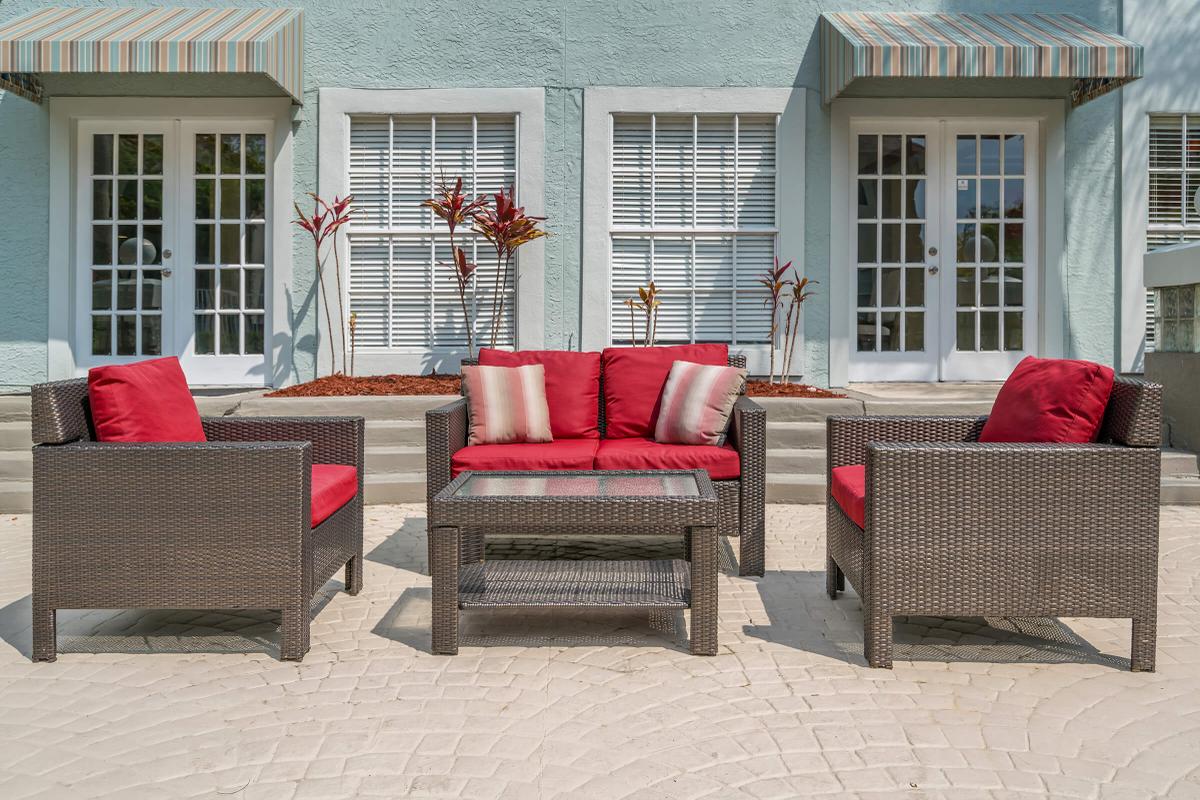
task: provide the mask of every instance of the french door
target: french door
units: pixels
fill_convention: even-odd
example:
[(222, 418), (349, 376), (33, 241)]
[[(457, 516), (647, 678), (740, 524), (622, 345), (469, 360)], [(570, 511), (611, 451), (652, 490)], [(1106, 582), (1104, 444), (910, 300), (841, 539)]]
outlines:
[(852, 381), (999, 380), (1005, 378), (1020, 359), (1037, 349), (1038, 229), (1036, 123), (1022, 120), (948, 121), (933, 119), (861, 121), (852, 126), (853, 187), (852, 278), (851, 359), (849, 374)]
[(270, 221), (270, 122), (150, 120), (80, 123), (78, 141), (74, 351), (79, 368), (168, 355), (179, 356), (190, 383), (201, 385), (266, 385), (269, 342)]

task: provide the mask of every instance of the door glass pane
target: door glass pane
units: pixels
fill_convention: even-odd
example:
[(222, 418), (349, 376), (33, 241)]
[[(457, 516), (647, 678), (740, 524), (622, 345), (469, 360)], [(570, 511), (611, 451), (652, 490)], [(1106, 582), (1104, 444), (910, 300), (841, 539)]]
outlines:
[(265, 317), (261, 314), (251, 314), (245, 316), (245, 354), (264, 354), (264, 323)]
[(858, 227), (858, 263), (874, 263), (877, 261), (876, 252), (876, 243), (877, 229), (874, 224), (860, 224)]
[(999, 337), (1000, 313), (992, 311), (981, 311), (979, 315), (979, 332), (980, 338), (979, 347), (980, 351), (999, 351)]
[(857, 274), (857, 302), (860, 307), (868, 307), (877, 305), (876, 296), (876, 282), (878, 270), (871, 268), (859, 268)]
[(975, 316), (974, 312), (960, 312), (956, 313), (956, 349), (960, 351), (970, 351), (975, 350)]
[(92, 227), (93, 244), (92, 263), (98, 265), (112, 265), (112, 227), (108, 225)]
[(858, 175), (874, 175), (878, 173), (878, 155), (879, 141), (878, 136), (871, 134), (858, 136)]
[(925, 257), (925, 226), (921, 224), (907, 224), (905, 228), (905, 263), (924, 263)]
[(904, 162), (903, 147), (903, 137), (898, 135), (883, 135), (882, 140), (882, 172), (886, 175), (898, 175), (903, 173)]
[(122, 225), (117, 228), (118, 243), (117, 248), (117, 256), (118, 264), (125, 265), (135, 265), (138, 260), (140, 239), (136, 225)]
[(215, 140), (215, 134), (200, 134), (195, 137), (195, 173), (200, 174), (206, 174), (210, 175), (216, 173)]
[(980, 271), (980, 306), (993, 307), (998, 306), (1000, 294), (999, 290), (1000, 274), (999, 268), (985, 268)]
[(113, 174), (114, 152), (114, 138), (112, 134), (95, 134), (93, 138), (93, 175), (103, 176)]
[(924, 305), (925, 273), (924, 268), (907, 268), (905, 272), (905, 306), (910, 307), (919, 307)]
[(240, 181), (236, 179), (224, 179), (220, 180), (221, 214), (221, 220), (237, 220), (241, 218), (241, 200)]
[(162, 272), (158, 270), (145, 270), (142, 274), (142, 297), (141, 306), (142, 310), (162, 310)]
[(220, 331), (219, 335), (220, 351), (221, 355), (236, 355), (241, 353), (240, 328), (241, 316), (237, 314), (219, 314), (220, 324)]
[(245, 308), (250, 309), (265, 309), (264, 280), (264, 270), (259, 269), (245, 270)]
[(148, 134), (143, 137), (143, 174), (152, 175), (161, 175), (163, 171), (163, 138), (161, 134)]
[(1001, 175), (1000, 135), (981, 135), (979, 143), (979, 174), (984, 175)]
[(922, 136), (907, 136), (907, 174), (912, 175), (924, 175), (926, 171), (926, 137)]
[(1005, 136), (1004, 151), (1004, 172), (1008, 175), (1019, 175), (1024, 173), (1024, 135), (1015, 134)]
[(195, 264), (211, 265), (216, 263), (215, 254), (215, 226), (211, 224), (196, 224), (195, 229)]
[(975, 306), (975, 269), (970, 267), (965, 268), (961, 267), (957, 269), (956, 282), (956, 301), (958, 306)]
[(92, 355), (112, 355), (112, 349), (111, 338), (112, 332), (111, 316), (105, 315), (91, 317), (92, 327), (92, 344), (91, 351)]
[(897, 219), (902, 217), (901, 201), (903, 192), (902, 180), (884, 180), (881, 182), (882, 192), (881, 206), (883, 219)]
[(881, 225), (881, 261), (885, 263), (901, 263), (901, 237), (902, 225), (888, 223)]
[(161, 355), (161, 325), (162, 317), (158, 315), (143, 315), (142, 320), (142, 354), (147, 355)]
[(880, 351), (897, 351), (901, 350), (902, 333), (901, 328), (901, 312), (892, 311), (880, 313)]
[(876, 351), (876, 313), (860, 313), (857, 314), (857, 329), (858, 351)]
[(1004, 316), (1004, 349), (1008, 351), (1023, 351), (1023, 311), (1005, 311)]
[(245, 138), (246, 156), (246, 163), (245, 170), (247, 174), (266, 174), (266, 136), (262, 134), (246, 134)]
[(220, 274), (220, 309), (239, 309), (241, 302), (241, 290), (240, 285), (241, 271), (237, 269), (221, 269)]
[(980, 218), (987, 219), (995, 219), (1000, 217), (1000, 189), (1001, 183), (999, 179), (984, 179), (979, 181), (979, 188), (980, 196), (979, 200)]
[(891, 307), (895, 307), (901, 305), (901, 268), (885, 268), (881, 271), (881, 305)]
[(216, 298), (215, 293), (215, 271), (210, 269), (196, 270), (195, 279), (195, 309), (200, 310), (208, 310), (215, 309)]
[(134, 315), (117, 315), (117, 355), (124, 356), (138, 355), (137, 342), (137, 329), (138, 317)]
[(265, 224), (246, 224), (246, 264), (265, 264)]
[(1012, 306), (1021, 306), (1023, 303), (1023, 269), (1019, 268), (1006, 267), (1004, 271), (1004, 285), (1005, 305)]
[(240, 226), (236, 224), (221, 224), (220, 229), (220, 259), (223, 264), (237, 264), (241, 263), (240, 246)]
[(137, 308), (137, 272), (133, 270), (118, 270), (117, 308), (121, 310), (131, 310)]
[(158, 180), (144, 180), (143, 185), (143, 193), (142, 214), (144, 220), (162, 220), (162, 198), (163, 182)]
[(137, 220), (139, 216), (138, 211), (138, 181), (134, 179), (123, 179), (117, 181), (118, 191), (118, 215), (120, 220)]
[(1008, 179), (1004, 181), (1004, 217), (1009, 218), (1024, 218), (1024, 179)]
[(113, 183), (112, 179), (99, 179), (93, 181), (92, 210), (92, 220), (112, 220), (112, 213), (113, 203), (112, 199)]
[(247, 218), (261, 219), (265, 217), (266, 209), (266, 192), (264, 179), (246, 179), (245, 184), (246, 197), (245, 204), (245, 213)]
[(139, 136), (135, 134), (120, 134), (118, 138), (118, 173), (122, 175), (139, 175)]
[(92, 310), (109, 310), (112, 306), (112, 272), (108, 270), (92, 270)]
[(242, 172), (241, 157), (241, 134), (222, 134), (220, 138), (220, 161), (222, 174), (238, 174)]
[(875, 219), (878, 215), (878, 205), (877, 201), (878, 181), (872, 179), (858, 180), (858, 219)]
[(206, 220), (215, 219), (215, 180), (208, 178), (197, 178), (195, 182), (195, 217), (199, 220)]
[(957, 175), (972, 175), (977, 174), (976, 143), (976, 137), (972, 135), (959, 135), (957, 139)]
[(905, 312), (904, 319), (904, 350), (911, 352), (924, 350), (924, 311)]
[(195, 315), (195, 327), (194, 350), (198, 355), (211, 355), (215, 353), (215, 315)]

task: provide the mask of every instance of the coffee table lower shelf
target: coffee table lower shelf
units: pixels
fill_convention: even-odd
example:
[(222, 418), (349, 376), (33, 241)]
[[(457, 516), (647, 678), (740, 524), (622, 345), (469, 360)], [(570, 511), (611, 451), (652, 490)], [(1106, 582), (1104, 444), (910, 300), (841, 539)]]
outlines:
[(460, 566), (458, 606), (462, 608), (552, 607), (685, 609), (691, 606), (691, 570), (687, 560), (673, 559), (616, 561), (590, 560), (564, 561), (505, 560), (482, 562)]

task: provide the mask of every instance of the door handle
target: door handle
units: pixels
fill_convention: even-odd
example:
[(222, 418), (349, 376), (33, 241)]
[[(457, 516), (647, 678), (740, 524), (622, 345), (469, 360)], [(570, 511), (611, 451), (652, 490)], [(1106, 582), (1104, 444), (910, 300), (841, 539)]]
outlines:
[(164, 267), (160, 270), (163, 277), (170, 277), (174, 271), (170, 267)]
[(938, 265), (929, 265), (928, 270), (930, 275), (936, 275), (939, 273), (940, 269)]

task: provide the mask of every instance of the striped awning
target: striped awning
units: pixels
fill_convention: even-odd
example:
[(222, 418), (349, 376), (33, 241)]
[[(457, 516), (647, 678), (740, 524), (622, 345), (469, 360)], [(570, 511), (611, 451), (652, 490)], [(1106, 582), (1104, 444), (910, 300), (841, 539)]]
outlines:
[(1075, 16), (1058, 14), (848, 13), (824, 13), (820, 19), (823, 100), (828, 104), (857, 78), (914, 77), (941, 78), (1043, 78), (1075, 80), (1072, 98), (1077, 105), (1143, 76), (1143, 47), (1118, 35), (1102, 32)]
[(50, 73), (256, 73), (266, 75), (297, 102), (302, 102), (303, 31), (301, 11), (292, 9), (246, 8), (92, 8), (46, 8), (0, 25), (0, 87), (39, 101), (41, 94), (39, 75)]

